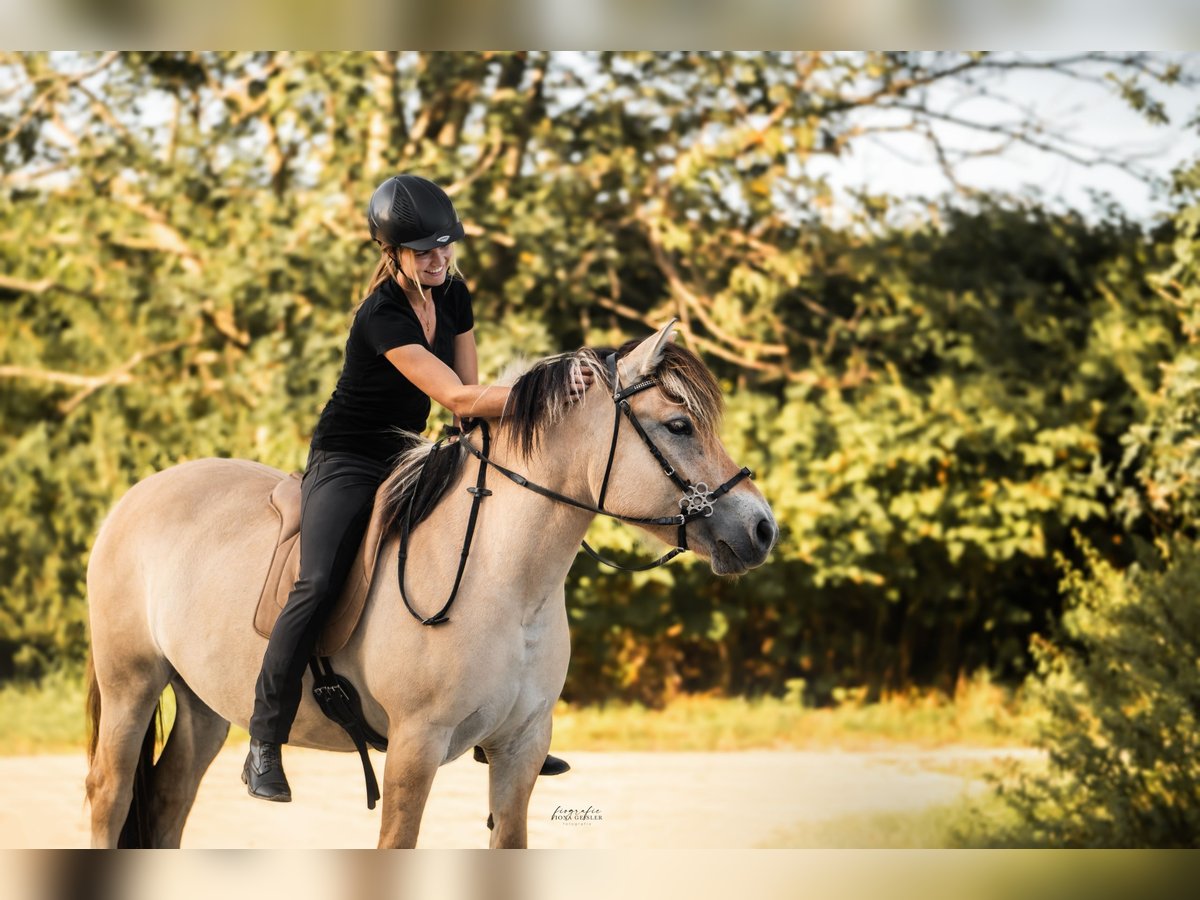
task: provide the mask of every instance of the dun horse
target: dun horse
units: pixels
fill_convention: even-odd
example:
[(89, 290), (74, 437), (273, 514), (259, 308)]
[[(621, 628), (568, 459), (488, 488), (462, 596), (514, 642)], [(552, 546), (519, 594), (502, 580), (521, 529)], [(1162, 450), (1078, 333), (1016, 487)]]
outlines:
[[(492, 423), (491, 461), (522, 475), (540, 492), (490, 470), (492, 495), (479, 505), (476, 539), (447, 623), (421, 628), (399, 596), (396, 532), (384, 538), (361, 622), (333, 663), (362, 692), (364, 717), (389, 743), (383, 775), (380, 847), (413, 847), (437, 768), (478, 744), (488, 753), (492, 847), (525, 847), (529, 798), (551, 740), (551, 713), (565, 680), (570, 652), (564, 583), (597, 505), (675, 545), (680, 537), (719, 574), (737, 574), (764, 563), (778, 533), (767, 502), (732, 462), (715, 432), (722, 399), (714, 378), (694, 355), (672, 344), (669, 324), (606, 368), (590, 351), (541, 361), (515, 383), (509, 416)], [(203, 775), (220, 749), (232, 722), (247, 725), (265, 641), (250, 625), (279, 527), (265, 499), (284, 473), (246, 460), (204, 459), (175, 466), (133, 486), (100, 528), (87, 571), (93, 659), (89, 668), (90, 770), (87, 779), (94, 847), (111, 847), (135, 839), (147, 846), (177, 847)], [(464, 441), (438, 451), (456, 459), (441, 499), (411, 535), (405, 584), (408, 600), (421, 615), (433, 617), (451, 591), (480, 462)], [(321, 714), (307, 689), (290, 739), (294, 745), (339, 751), (354, 749), (347, 735)], [(430, 448), (425, 441), (401, 460), (376, 502), (402, 505)], [(154, 722), (161, 694), (169, 683), (177, 696), (177, 715), (160, 757), (154, 762)], [(569, 402), (570, 366), (595, 367), (598, 383), (579, 401)], [(681, 475), (697, 504), (680, 498)]]

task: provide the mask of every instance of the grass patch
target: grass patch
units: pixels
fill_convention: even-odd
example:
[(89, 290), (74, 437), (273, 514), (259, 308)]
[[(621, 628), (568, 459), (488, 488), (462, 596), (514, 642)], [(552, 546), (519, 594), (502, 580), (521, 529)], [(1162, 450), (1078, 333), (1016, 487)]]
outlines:
[(39, 684), (7, 684), (0, 688), (0, 753), (7, 755), (22, 755), (83, 750), (86, 745), (84, 711), (85, 693), (81, 674), (60, 672), (43, 679)]
[(801, 823), (773, 834), (761, 844), (761, 848), (780, 849), (942, 849), (956, 846), (954, 822), (963, 815), (963, 808), (956, 804), (932, 807), (918, 811), (842, 817), (828, 820)]
[[(88, 737), (85, 715), (86, 692), (82, 672), (57, 672), (36, 683), (11, 683), (0, 687), (0, 755), (31, 755), (47, 753), (80, 753), (85, 751)], [(174, 718), (175, 709), (173, 692), (168, 688), (162, 696), (162, 725), (164, 733), (168, 733)]]
[[(792, 698), (733, 699), (699, 696), (681, 697), (661, 711), (631, 704), (579, 707), (560, 702), (554, 713), (554, 751), (716, 751), (818, 749), (866, 750), (903, 744), (924, 749), (959, 744), (989, 747), (1031, 743), (1036, 717), (1020, 700), (981, 677), (961, 685), (952, 699), (940, 694), (911, 694), (891, 696), (879, 703), (867, 704), (854, 692), (847, 692), (836, 707), (813, 709)], [(72, 673), (50, 676), (36, 686), (11, 684), (0, 687), (0, 754), (9, 755), (81, 751), (85, 745), (83, 676)], [(249, 740), (245, 730), (235, 726), (230, 729), (229, 743), (242, 744)], [(170, 691), (166, 693), (165, 720), (169, 727), (173, 711)]]
[(840, 817), (835, 819), (800, 823), (772, 834), (759, 847), (777, 849), (892, 849), (901, 850), (985, 848), (1000, 842), (999, 835), (1015, 823), (1015, 814), (992, 793), (987, 792), (949, 804), (937, 805), (914, 811)]
[(1031, 743), (1035, 735), (1036, 715), (1019, 699), (982, 676), (961, 684), (952, 699), (938, 693), (895, 695), (868, 705), (854, 692), (846, 692), (836, 707), (813, 709), (794, 699), (681, 697), (662, 710), (650, 710), (632, 703), (579, 708), (560, 702), (554, 717), (554, 748), (564, 750), (737, 751), (755, 749), (819, 749), (866, 750), (903, 744), (925, 749), (958, 744), (992, 747)]

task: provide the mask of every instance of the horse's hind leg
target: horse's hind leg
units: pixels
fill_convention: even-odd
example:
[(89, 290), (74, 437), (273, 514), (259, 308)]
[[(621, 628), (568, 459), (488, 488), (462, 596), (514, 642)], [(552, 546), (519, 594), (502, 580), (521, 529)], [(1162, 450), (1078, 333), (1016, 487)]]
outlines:
[(92, 846), (96, 848), (116, 848), (128, 817), (134, 797), (135, 780), (148, 729), (155, 728), (154, 717), (158, 702), (170, 676), (169, 668), (162, 660), (144, 660), (139, 663), (128, 664), (119, 672), (97, 666), (94, 688), (102, 699), (95, 740), (95, 748), (86, 782), (87, 795), (91, 806)]
[(177, 675), (171, 682), (176, 700), (176, 715), (167, 742), (154, 771), (155, 786), (153, 812), (155, 846), (179, 848), (184, 826), (197, 794), (203, 776), (223, 745), (229, 730), (229, 723), (214, 712), (196, 696)]

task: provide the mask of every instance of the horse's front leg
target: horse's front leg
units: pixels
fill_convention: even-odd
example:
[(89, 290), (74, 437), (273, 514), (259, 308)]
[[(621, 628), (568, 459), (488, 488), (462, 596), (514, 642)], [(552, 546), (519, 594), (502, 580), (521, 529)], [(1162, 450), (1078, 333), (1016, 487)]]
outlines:
[(511, 741), (487, 749), (489, 761), (489, 801), (493, 824), (490, 842), (490, 848), (526, 848), (528, 807), (533, 788), (551, 743), (551, 717), (548, 711), (545, 716)]
[(389, 745), (384, 768), (384, 782), (382, 786), (382, 819), (378, 848), (396, 848), (411, 849), (416, 846), (423, 811), (436, 773), (445, 756), (448, 736), (440, 732), (413, 733), (400, 731), (388, 734)]

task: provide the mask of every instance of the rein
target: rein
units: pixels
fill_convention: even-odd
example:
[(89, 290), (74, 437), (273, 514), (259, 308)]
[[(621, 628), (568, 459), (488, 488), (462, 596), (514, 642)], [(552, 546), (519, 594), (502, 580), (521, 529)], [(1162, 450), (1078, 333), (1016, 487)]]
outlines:
[[(584, 541), (581, 547), (597, 562), (622, 571), (645, 571), (661, 566), (688, 549), (686, 527), (689, 522), (713, 515), (714, 503), (744, 479), (755, 477), (746, 466), (712, 492), (704, 482), (693, 483), (681, 477), (652, 440), (632, 410), (627, 398), (658, 384), (652, 377), (625, 388), (620, 387), (616, 356), (613, 352), (605, 360), (613, 386), (614, 418), (613, 434), (599, 497), (595, 505), (577, 500), (530, 481), (525, 477), (490, 458), (490, 431), (486, 421), (479, 420), (483, 449), (476, 449), (458, 429), (448, 426), (444, 430), (445, 436), (434, 445), (426, 459), (419, 477), (423, 477), (431, 459), (448, 437), (458, 436), (460, 444), (481, 462), (476, 485), (467, 489), (473, 496), (460, 562), (451, 594), (440, 611), (429, 617), (423, 617), (414, 610), (405, 593), (404, 576), (415, 491), (410, 496), (402, 524), (398, 564), (398, 576), (401, 595), (407, 609), (423, 625), (439, 625), (448, 621), (447, 614), (456, 597), (470, 550), (481, 500), (493, 492), (486, 488), (486, 472), (488, 465), (518, 485), (554, 501), (596, 514), (632, 524), (677, 527), (677, 546), (655, 561), (641, 566), (627, 567), (603, 558)], [(684, 493), (679, 502), (681, 514), (656, 518), (636, 517), (608, 511), (604, 505), (615, 456), (622, 414), (628, 419), (666, 475)]]
[[(410, 494), (401, 527), (400, 547), (398, 553), (398, 577), (400, 593), (406, 608), (422, 625), (433, 626), (448, 622), (447, 614), (456, 597), (464, 572), (472, 543), (480, 504), (483, 498), (493, 493), (486, 487), (486, 465), (481, 464), (475, 486), (466, 488), (473, 497), (458, 568), (450, 596), (442, 608), (431, 617), (423, 617), (414, 610), (407, 596), (404, 585), (404, 576), (412, 524), (413, 507), (417, 491), (415, 487)], [(424, 462), (417, 483), (424, 478), (431, 460), (446, 439), (460, 433), (457, 429), (447, 425), (444, 437), (434, 444)], [(485, 454), (489, 446), (490, 436), (485, 422), (481, 422)]]

